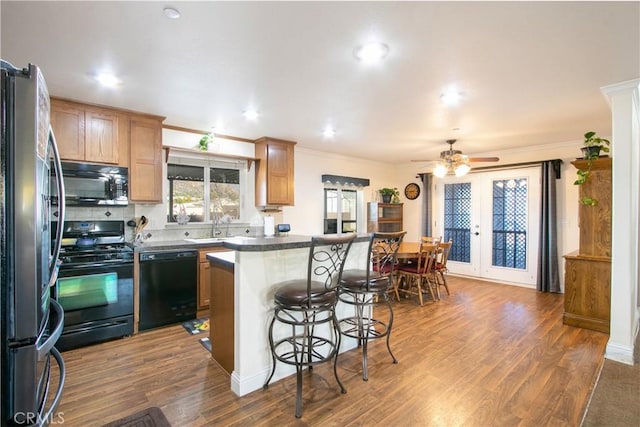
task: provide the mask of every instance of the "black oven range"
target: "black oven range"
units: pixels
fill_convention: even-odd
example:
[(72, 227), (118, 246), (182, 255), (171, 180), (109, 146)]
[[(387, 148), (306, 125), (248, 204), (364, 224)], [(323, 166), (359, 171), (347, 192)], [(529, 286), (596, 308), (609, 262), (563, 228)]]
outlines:
[(56, 284), (52, 290), (53, 296), (64, 308), (64, 326), (62, 334), (57, 344), (58, 349), (63, 351), (133, 334), (133, 250), (125, 241), (125, 228), (124, 221), (97, 221), (65, 221), (60, 259), (61, 263)]

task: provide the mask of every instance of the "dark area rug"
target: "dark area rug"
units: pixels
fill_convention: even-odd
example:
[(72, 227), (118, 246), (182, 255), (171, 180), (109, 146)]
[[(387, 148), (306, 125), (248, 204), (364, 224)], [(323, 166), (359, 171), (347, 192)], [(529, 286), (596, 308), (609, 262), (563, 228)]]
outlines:
[(635, 343), (634, 359), (636, 363), (632, 366), (605, 359), (604, 364), (590, 401), (582, 426), (587, 427), (617, 427), (640, 426), (640, 366), (639, 362), (640, 350), (640, 334)]
[(193, 335), (198, 334), (209, 331), (209, 317), (205, 317), (188, 321), (182, 323), (182, 325), (189, 333)]
[(158, 407), (151, 407), (137, 413), (106, 424), (102, 427), (171, 427), (171, 425)]

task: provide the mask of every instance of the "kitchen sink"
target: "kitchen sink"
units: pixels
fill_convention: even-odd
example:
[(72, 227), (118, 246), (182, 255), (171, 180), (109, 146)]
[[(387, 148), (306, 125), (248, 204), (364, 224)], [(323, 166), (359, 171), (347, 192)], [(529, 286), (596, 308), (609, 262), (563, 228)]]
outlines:
[(183, 239), (186, 241), (192, 243), (205, 243), (203, 244), (210, 243), (218, 243), (223, 242), (229, 238), (217, 238), (211, 237), (213, 238), (197, 238)]
[(231, 237), (227, 237), (223, 238), (218, 237), (202, 238), (197, 238), (183, 239), (186, 241), (192, 243), (200, 243), (204, 244), (211, 243), (220, 243), (226, 241), (236, 241), (234, 242), (249, 240), (253, 240), (255, 237), (239, 236), (235, 236)]

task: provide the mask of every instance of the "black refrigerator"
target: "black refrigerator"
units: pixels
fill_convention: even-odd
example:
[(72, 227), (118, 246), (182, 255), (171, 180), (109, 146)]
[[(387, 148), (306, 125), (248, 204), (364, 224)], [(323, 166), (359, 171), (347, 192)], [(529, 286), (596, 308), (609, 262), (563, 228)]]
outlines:
[[(55, 413), (61, 397), (65, 376), (64, 361), (54, 346), (63, 329), (63, 312), (61, 307), (50, 295), (50, 288), (56, 279), (61, 236), (51, 236), (51, 220), (64, 220), (64, 189), (62, 180), (54, 181), (52, 167), (61, 175), (59, 156), (50, 124), (50, 101), (45, 81), (39, 68), (31, 64), (24, 68), (17, 68), (0, 59), (1, 87), (0, 208), (1, 348), (1, 401), (0, 426), (44, 426), (60, 422), (60, 414)], [(56, 211), (52, 210), (50, 191), (51, 183), (58, 191), (59, 201)], [(57, 386), (50, 384), (57, 371)]]

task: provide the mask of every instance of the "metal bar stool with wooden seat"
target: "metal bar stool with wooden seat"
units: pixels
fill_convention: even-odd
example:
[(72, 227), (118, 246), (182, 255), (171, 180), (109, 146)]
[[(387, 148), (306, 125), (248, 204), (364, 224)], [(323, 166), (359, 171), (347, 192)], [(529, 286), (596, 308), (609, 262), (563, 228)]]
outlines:
[[(417, 260), (416, 262), (408, 264), (403, 264), (398, 267), (398, 272), (399, 278), (396, 286), (396, 290), (404, 293), (418, 296), (420, 306), (423, 306), (423, 291), (428, 291), (433, 301), (439, 299), (437, 291), (437, 286), (434, 267), (439, 245), (421, 242)], [(400, 287), (398, 282), (405, 281), (405, 287)]]
[[(358, 340), (358, 345), (362, 347), (362, 360), (363, 380), (368, 381), (367, 351), (368, 341), (374, 339), (386, 337), (386, 343), (388, 351), (392, 358), (393, 363), (398, 363), (390, 348), (390, 338), (393, 322), (393, 310), (388, 295), (389, 290), (393, 288), (392, 282), (396, 263), (396, 257), (398, 249), (406, 232), (399, 232), (387, 233), (378, 232), (370, 234), (366, 268), (362, 270), (347, 270), (343, 272), (342, 279), (339, 286), (339, 301), (354, 306), (354, 315), (339, 320), (340, 332), (344, 335)], [(381, 316), (373, 317), (374, 308), (383, 304), (387, 307), (388, 315), (385, 321), (381, 320)]]
[[(295, 415), (299, 419), (302, 415), (302, 372), (305, 367), (312, 369), (314, 365), (334, 360), (334, 374), (343, 394), (346, 390), (338, 377), (336, 365), (341, 337), (335, 312), (339, 282), (341, 278), (346, 258), (356, 234), (338, 236), (325, 236), (313, 237), (309, 253), (307, 273), (306, 279), (290, 280), (276, 284), (274, 299), (275, 306), (274, 315), (269, 327), (269, 341), (273, 365), (271, 373), (263, 386), (266, 390), (275, 372), (276, 361), (295, 366), (297, 377), (297, 387)], [(274, 326), (276, 322), (290, 326), (290, 334), (282, 338), (274, 339)]]

